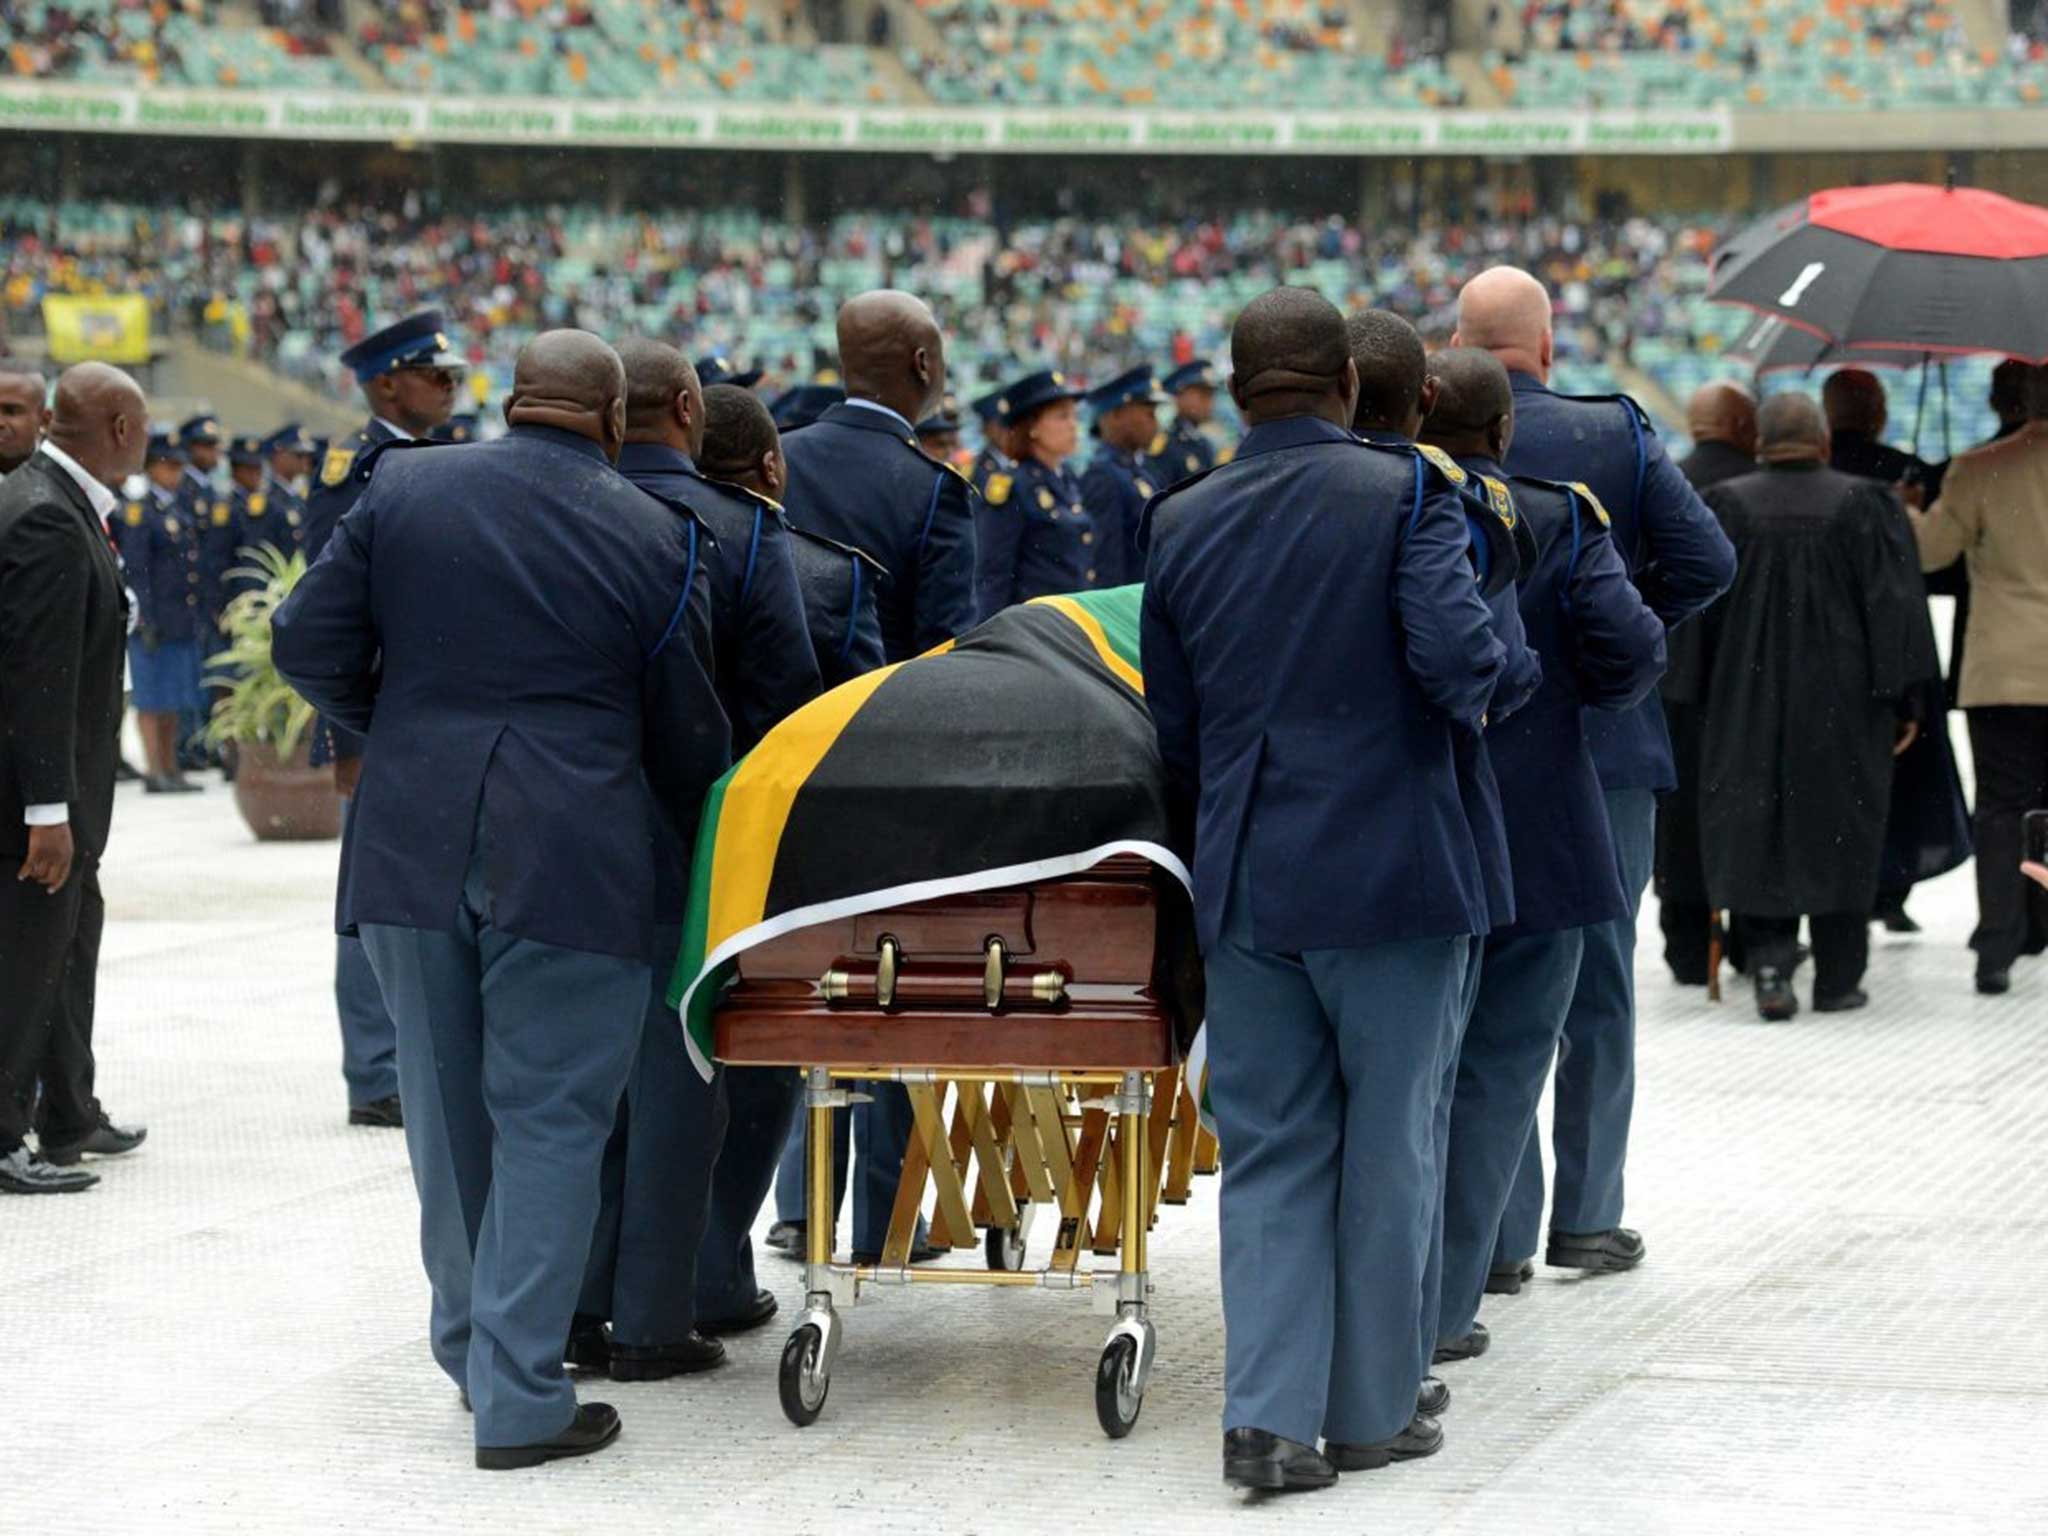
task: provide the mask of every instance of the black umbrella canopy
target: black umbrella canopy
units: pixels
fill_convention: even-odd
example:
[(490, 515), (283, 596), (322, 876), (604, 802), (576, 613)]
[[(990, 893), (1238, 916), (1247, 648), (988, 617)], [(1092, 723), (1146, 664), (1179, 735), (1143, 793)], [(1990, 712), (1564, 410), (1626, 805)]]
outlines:
[(2048, 362), (2048, 210), (1972, 189), (1895, 184), (1817, 193), (1746, 228), (1716, 251), (1707, 298), (1756, 309), (1845, 352), (1880, 351), (1912, 358), (1988, 352)]
[(1774, 315), (1762, 313), (1754, 314), (1741, 333), (1723, 355), (1750, 367), (1757, 374), (1845, 367), (1876, 368), (1914, 368), (1931, 361), (1954, 359), (1958, 353), (1841, 346), (1826, 337), (1801, 329)]

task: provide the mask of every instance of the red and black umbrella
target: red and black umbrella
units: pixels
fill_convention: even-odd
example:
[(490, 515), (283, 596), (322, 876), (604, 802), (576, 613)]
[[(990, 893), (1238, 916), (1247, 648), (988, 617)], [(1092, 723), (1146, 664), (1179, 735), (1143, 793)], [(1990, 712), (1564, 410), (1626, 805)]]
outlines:
[(1714, 255), (1707, 298), (1759, 310), (1832, 345), (1831, 362), (1852, 361), (1844, 353), (1880, 352), (1915, 357), (1994, 353), (2048, 363), (2048, 210), (1980, 190), (1902, 183), (1820, 191), (1765, 218), (1726, 242)]

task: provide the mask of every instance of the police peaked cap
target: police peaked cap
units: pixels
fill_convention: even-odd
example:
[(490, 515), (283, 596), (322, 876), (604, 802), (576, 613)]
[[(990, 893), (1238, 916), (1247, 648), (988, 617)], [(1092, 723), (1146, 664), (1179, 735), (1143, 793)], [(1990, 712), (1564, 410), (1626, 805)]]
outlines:
[(464, 368), (464, 359), (453, 351), (444, 316), (437, 310), (424, 310), (372, 334), (341, 354), (340, 361), (364, 382), (387, 372), (416, 368)]

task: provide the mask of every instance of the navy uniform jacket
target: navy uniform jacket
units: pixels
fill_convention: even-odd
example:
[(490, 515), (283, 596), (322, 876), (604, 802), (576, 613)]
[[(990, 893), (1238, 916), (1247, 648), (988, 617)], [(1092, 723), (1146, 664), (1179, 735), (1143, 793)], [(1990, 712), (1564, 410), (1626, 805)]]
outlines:
[[(309, 566), (318, 561), (341, 518), (349, 511), (362, 494), (366, 481), (353, 471), (357, 460), (366, 450), (403, 439), (376, 418), (371, 418), (362, 429), (332, 444), (314, 475), (314, 483), (307, 499), (302, 543)], [(324, 718), (314, 736), (311, 760), (316, 766), (332, 759), (356, 758), (363, 754), (361, 738)]]
[(240, 543), (246, 545), (269, 544), (287, 556), (304, 548), (305, 503), (292, 487), (274, 476), (267, 475), (261, 492), (265, 502), (265, 513), (251, 519), (241, 533)]
[(1157, 477), (1169, 486), (1212, 468), (1216, 461), (1216, 453), (1208, 437), (1197, 427), (1177, 415), (1171, 425), (1154, 440), (1147, 455), (1155, 462)]
[(878, 595), (888, 576), (878, 562), (858, 549), (791, 527), (791, 548), (811, 639), (825, 687), (829, 689), (886, 664), (879, 619)]
[(1013, 475), (1017, 464), (991, 444), (985, 443), (975, 455), (968, 472), (970, 481), (974, 488), (985, 496), (991, 478), (996, 474)]
[(976, 583), (980, 616), (985, 619), (1007, 607), (1038, 597), (1118, 584), (1100, 562), (1108, 550), (1113, 572), (1118, 557), (1111, 542), (1090, 516), (1080, 480), (1064, 467), (1050, 469), (1033, 457), (1018, 463), (1012, 482), (998, 500), (994, 482), (977, 509), (978, 574)]
[(492, 842), (482, 852), (494, 923), (510, 935), (556, 946), (669, 963), (657, 947), (657, 923), (681, 921), (656, 903), (659, 868), (679, 839), (689, 839), (703, 794), (729, 763), (729, 729), (709, 677), (710, 601), (696, 523), (656, 504), (612, 469), (595, 442), (552, 428), (520, 425), (493, 442), (382, 453), (360, 498), (274, 620), (274, 658), (288, 681), (325, 714), (370, 740), (343, 850), (339, 921), (344, 932), (366, 922), (449, 932), (456, 924), (480, 806)]
[(204, 580), (200, 560), (200, 541), (180, 493), (162, 491), (152, 485), (141, 500), (126, 502), (119, 520), (117, 542), (128, 582), (136, 595), (139, 634), (144, 643), (194, 641), (212, 630), (210, 618), (202, 609)]
[(821, 684), (787, 532), (770, 507), (735, 487), (721, 486), (698, 473), (692, 460), (679, 450), (656, 443), (627, 443), (622, 451), (618, 469), (629, 481), (657, 497), (685, 504), (706, 524), (716, 544), (703, 557), (711, 580), (714, 676), (719, 697), (732, 726), (735, 758), (752, 748), (774, 725), (819, 694)]
[[(1612, 539), (1644, 600), (1668, 628), (1701, 611), (1733, 583), (1735, 551), (1711, 513), (1669, 457), (1638, 405), (1624, 397), (1577, 398), (1556, 394), (1530, 375), (1512, 372), (1517, 425), (1505, 466), (1513, 475), (1587, 484), (1612, 517)], [(1588, 725), (1593, 754), (1604, 788), (1672, 789), (1676, 781), (1665, 718), (1657, 700), (1645, 700), (1629, 711), (1599, 713)]]
[(792, 526), (867, 552), (882, 564), (890, 579), (879, 597), (879, 617), (887, 659), (902, 661), (966, 632), (976, 623), (973, 490), (958, 472), (924, 456), (910, 427), (894, 414), (848, 400), (829, 408), (816, 422), (785, 434), (781, 441), (789, 472), (786, 507)]
[[(1632, 586), (1601, 511), (1585, 493), (1549, 482), (1518, 478), (1510, 488), (1519, 517), (1533, 536), (1534, 557), (1516, 585), (1525, 634), (1545, 662), (1540, 686), (1529, 702), (1511, 717), (1490, 721), (1485, 738), (1502, 789), (1517, 911), (1513, 933), (1551, 932), (1619, 919), (1627, 913), (1600, 783), (1585, 732), (1584, 710), (1614, 712), (1633, 708), (1650, 695), (1666, 663), (1664, 626)], [(1466, 470), (1497, 484), (1505, 472), (1489, 459), (1461, 459)]]
[(227, 573), (237, 562), (234, 514), (229, 495), (218, 490), (209, 479), (187, 467), (177, 493), (190, 523), (196, 529), (201, 582), (200, 604), (212, 625), (218, 618), (228, 598)]
[(1473, 580), (1464, 516), (1449, 482), (1414, 451), (1366, 444), (1333, 423), (1304, 415), (1254, 427), (1232, 462), (1156, 498), (1149, 507), (1142, 646), (1147, 698), (1171, 783), (1194, 809), (1196, 919), (1203, 946), (1215, 943), (1237, 861), (1250, 860), (1254, 943), (1272, 952), (1361, 947), (1391, 940), (1484, 932), (1488, 917), (1454, 765), (1453, 726), (1479, 726), (1505, 659)]
[[(251, 567), (252, 557), (242, 551), (267, 544), (287, 556), (298, 548), (297, 527), (288, 519), (296, 515), (278, 495), (280, 488), (270, 484), (250, 493), (237, 484), (229, 493), (233, 557), (229, 571)], [(224, 584), (224, 601), (257, 585), (255, 578), (230, 576)]]
[(1142, 581), (1143, 563), (1136, 543), (1145, 505), (1160, 487), (1153, 483), (1154, 467), (1140, 455), (1101, 445), (1081, 479), (1083, 502), (1103, 547), (1097, 559), (1101, 585), (1114, 586)]

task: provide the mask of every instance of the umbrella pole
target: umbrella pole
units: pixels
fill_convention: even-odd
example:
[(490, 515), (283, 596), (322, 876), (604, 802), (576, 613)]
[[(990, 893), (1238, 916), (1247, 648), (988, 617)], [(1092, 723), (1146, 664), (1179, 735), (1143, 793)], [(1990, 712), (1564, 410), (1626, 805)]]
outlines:
[(1915, 420), (1911, 450), (1917, 457), (1926, 411), (1928, 389), (1934, 366), (1931, 354), (1923, 354), (1922, 370), (1917, 400)]
[(1943, 459), (1953, 458), (1951, 427), (1950, 382), (1945, 359), (1940, 365), (1941, 392), (1941, 413), (1943, 448)]

